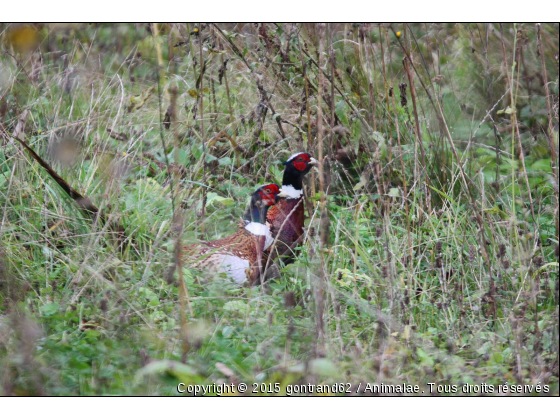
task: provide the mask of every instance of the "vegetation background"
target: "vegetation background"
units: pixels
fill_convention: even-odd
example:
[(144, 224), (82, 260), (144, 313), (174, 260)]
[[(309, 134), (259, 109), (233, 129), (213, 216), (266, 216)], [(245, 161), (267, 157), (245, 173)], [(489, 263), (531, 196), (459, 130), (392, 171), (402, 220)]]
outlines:
[[(144, 24), (0, 25), (0, 395), (89, 395), (112, 394), (176, 395), (176, 384), (279, 383), (282, 395), (289, 385), (351, 383), (353, 392), (359, 383), (416, 384), (429, 394), (428, 382), (443, 385), (519, 384), (548, 386), (549, 394), (559, 394), (558, 157), (558, 24)], [(262, 286), (246, 289), (181, 265), (181, 244), (224, 236), (234, 231), (251, 191), (265, 182), (281, 182), (283, 159), (298, 151), (308, 151), (324, 163), (306, 179), (307, 235), (297, 262), (282, 269), (281, 277)], [(74, 189), (65, 191), (24, 146), (29, 146)], [(494, 393), (518, 394), (517, 390), (495, 388)], [(540, 387), (523, 391), (539, 395)]]

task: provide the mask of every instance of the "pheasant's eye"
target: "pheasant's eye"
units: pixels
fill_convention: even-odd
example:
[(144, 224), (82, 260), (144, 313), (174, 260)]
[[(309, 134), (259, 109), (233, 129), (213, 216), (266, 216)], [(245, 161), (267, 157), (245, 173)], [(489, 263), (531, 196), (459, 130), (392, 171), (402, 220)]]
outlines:
[(263, 186), (263, 192), (267, 194), (274, 194), (279, 192), (278, 186), (274, 184), (269, 184), (271, 185)]

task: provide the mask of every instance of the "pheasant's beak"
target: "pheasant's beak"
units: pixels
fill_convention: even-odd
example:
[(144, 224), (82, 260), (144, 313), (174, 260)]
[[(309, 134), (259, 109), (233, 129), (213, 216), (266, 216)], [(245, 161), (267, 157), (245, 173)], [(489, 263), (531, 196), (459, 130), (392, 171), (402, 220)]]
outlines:
[(311, 157), (309, 162), (307, 163), (312, 167), (309, 169), (314, 169), (315, 171), (315, 172), (319, 173), (319, 167), (318, 169), (319, 163), (319, 161), (314, 158)]

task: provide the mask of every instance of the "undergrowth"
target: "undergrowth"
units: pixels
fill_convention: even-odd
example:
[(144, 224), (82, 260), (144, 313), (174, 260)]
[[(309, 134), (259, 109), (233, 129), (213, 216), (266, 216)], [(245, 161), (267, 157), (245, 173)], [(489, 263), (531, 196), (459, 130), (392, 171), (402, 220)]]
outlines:
[[(278, 383), (283, 394), (289, 385), (347, 383), (417, 384), (428, 394), (428, 384), (541, 384), (558, 396), (558, 24), (368, 24), (234, 24), (0, 25), (0, 395), (177, 394), (177, 384)], [(282, 180), (282, 161), (298, 151), (307, 151), (324, 164), (306, 177), (306, 240), (296, 261), (282, 269), (280, 278), (255, 288), (240, 287), (183, 266), (175, 251), (183, 244), (232, 234), (255, 186)], [(100, 210), (93, 218), (66, 194), (15, 138), (25, 141), (73, 187)]]

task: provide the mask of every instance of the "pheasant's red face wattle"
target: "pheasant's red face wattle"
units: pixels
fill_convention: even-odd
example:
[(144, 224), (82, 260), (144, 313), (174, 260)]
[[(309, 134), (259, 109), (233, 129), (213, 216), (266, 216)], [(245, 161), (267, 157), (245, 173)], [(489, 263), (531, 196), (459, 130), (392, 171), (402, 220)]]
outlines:
[(271, 206), (275, 204), (276, 200), (274, 196), (272, 195), (268, 195), (264, 197), (263, 198), (263, 203), (268, 206)]
[(305, 171), (309, 162), (310, 162), (310, 156), (307, 154), (299, 154), (294, 160), (294, 166), (297, 170), (301, 171)]
[(267, 206), (271, 206), (275, 204), (277, 199), (277, 194), (279, 193), (279, 189), (277, 185), (275, 184), (271, 184), (263, 186), (259, 192), (259, 194), (263, 203)]

